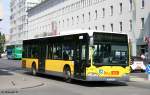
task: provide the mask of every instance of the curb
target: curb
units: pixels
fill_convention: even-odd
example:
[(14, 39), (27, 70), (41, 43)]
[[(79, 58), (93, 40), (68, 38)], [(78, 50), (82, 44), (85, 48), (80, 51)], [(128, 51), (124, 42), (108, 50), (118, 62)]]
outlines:
[(8, 72), (12, 74), (14, 76), (10, 76), (6, 75), (0, 76), (1, 77), (0, 80), (1, 81), (3, 82), (1, 86), (0, 84), (0, 89), (26, 89), (38, 87), (45, 85), (44, 83), (33, 77), (27, 76), (28, 75), (23, 75), (18, 73), (3, 69), (0, 69), (2, 71)]

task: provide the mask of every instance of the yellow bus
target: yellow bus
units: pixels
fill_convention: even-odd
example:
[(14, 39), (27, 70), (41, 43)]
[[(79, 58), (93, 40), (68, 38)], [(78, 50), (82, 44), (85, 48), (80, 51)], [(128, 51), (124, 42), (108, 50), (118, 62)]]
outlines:
[(51, 75), (63, 77), (67, 82), (69, 82), (73, 79), (81, 80), (86, 81), (128, 81), (129, 79), (130, 68), (129, 63), (130, 55), (128, 43), (128, 38), (126, 34), (110, 33), (108, 33), (101, 31), (84, 30), (84, 31), (69, 32), (65, 34), (61, 34), (57, 36), (53, 36), (41, 38), (25, 40), (23, 42), (23, 51), (22, 66), (23, 68), (31, 71), (34, 76), (38, 73), (50, 74)]

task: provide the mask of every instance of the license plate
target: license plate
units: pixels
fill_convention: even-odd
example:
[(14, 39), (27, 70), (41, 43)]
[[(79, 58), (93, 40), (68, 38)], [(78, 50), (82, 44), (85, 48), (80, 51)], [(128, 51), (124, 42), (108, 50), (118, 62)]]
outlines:
[(107, 81), (115, 81), (117, 79), (113, 78), (107, 78)]

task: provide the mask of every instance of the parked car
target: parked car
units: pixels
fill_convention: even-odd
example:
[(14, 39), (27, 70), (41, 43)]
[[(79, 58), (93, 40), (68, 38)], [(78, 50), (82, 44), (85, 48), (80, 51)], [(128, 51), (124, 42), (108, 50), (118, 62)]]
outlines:
[(143, 59), (140, 57), (135, 56), (131, 58), (131, 65), (130, 63), (131, 68), (131, 72), (134, 71), (145, 71), (146, 69), (146, 65), (144, 63)]
[(1, 56), (1, 58), (5, 58), (7, 54), (6, 53), (2, 53)]

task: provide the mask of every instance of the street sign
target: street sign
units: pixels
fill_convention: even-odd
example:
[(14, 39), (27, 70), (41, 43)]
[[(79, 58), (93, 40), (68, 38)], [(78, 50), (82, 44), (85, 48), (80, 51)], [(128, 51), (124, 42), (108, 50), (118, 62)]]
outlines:
[(146, 69), (146, 73), (150, 74), (150, 65), (147, 65)]

